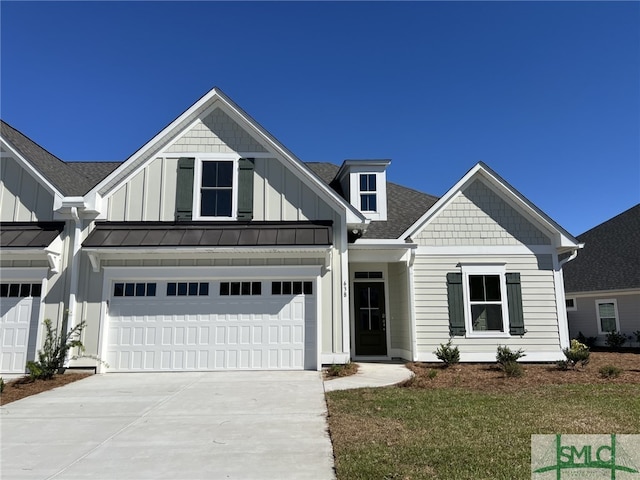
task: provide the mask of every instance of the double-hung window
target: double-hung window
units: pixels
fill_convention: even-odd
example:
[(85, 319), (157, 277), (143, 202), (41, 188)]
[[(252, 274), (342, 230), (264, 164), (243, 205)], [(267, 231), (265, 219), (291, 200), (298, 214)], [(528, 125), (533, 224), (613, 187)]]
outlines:
[(609, 299), (605, 300), (596, 300), (596, 308), (597, 312), (599, 333), (604, 334), (614, 331), (619, 331), (617, 304), (616, 299)]
[(509, 324), (504, 265), (473, 265), (462, 267), (463, 275), (463, 289), (465, 301), (466, 332), (471, 335), (496, 335), (509, 334)]
[(201, 160), (200, 173), (199, 195), (197, 200), (199, 204), (199, 217), (205, 217), (215, 218), (226, 217), (232, 217), (233, 213), (234, 165), (234, 161), (230, 160)]
[(377, 197), (376, 174), (360, 174), (359, 179), (361, 211), (369, 211), (373, 212), (377, 211)]

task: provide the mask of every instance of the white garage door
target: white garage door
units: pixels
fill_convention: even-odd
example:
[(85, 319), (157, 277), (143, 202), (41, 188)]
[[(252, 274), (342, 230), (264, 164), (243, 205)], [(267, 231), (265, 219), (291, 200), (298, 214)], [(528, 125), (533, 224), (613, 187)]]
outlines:
[(305, 352), (305, 330), (316, 328), (314, 315), (305, 315), (306, 306), (310, 305), (312, 282), (296, 281), (285, 282), (241, 281), (224, 282), (199, 280), (174, 282), (113, 282), (109, 310), (107, 354), (108, 371), (163, 371), (253, 369), (302, 369), (309, 366), (309, 349)]
[(0, 374), (24, 374), (27, 360), (34, 360), (36, 335), (38, 325), (41, 285), (37, 283), (2, 283), (0, 287), (0, 340), (1, 344), (0, 363)]

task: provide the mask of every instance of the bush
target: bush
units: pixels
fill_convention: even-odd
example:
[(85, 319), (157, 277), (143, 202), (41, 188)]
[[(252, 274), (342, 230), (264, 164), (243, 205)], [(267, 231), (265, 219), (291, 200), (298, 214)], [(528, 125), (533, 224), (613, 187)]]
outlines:
[(607, 333), (605, 341), (606, 345), (614, 349), (619, 349), (625, 344), (627, 339), (626, 336), (616, 331), (612, 331)]
[(357, 364), (350, 362), (344, 364), (333, 364), (327, 368), (326, 373), (327, 377), (343, 377), (352, 375), (356, 373), (358, 369)]
[(524, 350), (520, 349), (516, 351), (511, 351), (510, 347), (504, 346), (498, 346), (497, 351), (496, 359), (498, 363), (501, 367), (509, 363), (517, 362), (517, 360), (525, 356)]
[(503, 367), (504, 372), (507, 377), (521, 377), (524, 372), (522, 365), (514, 361), (515, 362), (507, 362)]
[(636, 330), (638, 331), (633, 332), (633, 334), (635, 337), (635, 341), (638, 343), (640, 343), (640, 330)]
[(602, 366), (599, 370), (600, 375), (605, 378), (615, 378), (617, 377), (622, 373), (622, 369), (619, 368), (611, 365)]
[(3, 378), (1, 376), (0, 378), (0, 394), (4, 391), (5, 383)]
[(579, 364), (583, 367), (588, 364), (590, 356), (589, 348), (584, 344), (575, 339), (572, 339), (570, 348), (565, 348), (563, 351), (567, 361), (558, 362), (558, 367), (563, 370), (567, 370), (569, 368), (575, 368)]
[(496, 359), (499, 366), (505, 373), (506, 377), (518, 377), (522, 376), (524, 372), (522, 366), (516, 362), (517, 360), (525, 356), (524, 350), (520, 349), (513, 351), (508, 346), (498, 346), (497, 351)]
[(448, 340), (447, 344), (440, 344), (440, 346), (434, 353), (438, 359), (444, 362), (445, 368), (450, 366), (459, 363), (460, 357), (459, 350), (458, 346), (452, 347), (452, 340)]
[(26, 366), (29, 371), (29, 376), (33, 379), (40, 379), (47, 380), (52, 378), (64, 365), (69, 350), (77, 347), (84, 351), (84, 346), (79, 339), (81, 332), (85, 325), (84, 321), (74, 327), (71, 331), (58, 333), (57, 329), (52, 327), (52, 323), (50, 319), (44, 319), (45, 331), (45, 341), (42, 349), (38, 351), (38, 361), (29, 361)]
[(438, 371), (434, 369), (430, 369), (427, 375), (428, 378), (432, 380), (437, 376), (438, 372)]
[(583, 333), (579, 331), (577, 338), (578, 341), (583, 344), (590, 348), (594, 347), (597, 340), (597, 337), (594, 336), (590, 337), (585, 337)]

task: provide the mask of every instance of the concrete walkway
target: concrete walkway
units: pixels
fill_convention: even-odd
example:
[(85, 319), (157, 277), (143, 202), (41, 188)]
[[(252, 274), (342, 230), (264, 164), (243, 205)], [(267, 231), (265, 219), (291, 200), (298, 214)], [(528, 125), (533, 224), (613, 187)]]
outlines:
[(330, 480), (334, 478), (332, 448), (326, 425), (326, 405), (320, 371), (298, 371), (294, 372), (225, 372), (139, 373), (98, 375), (0, 407), (1, 440), (0, 451), (0, 478), (16, 480), (31, 479), (152, 480), (223, 479), (293, 479)]
[(354, 375), (324, 381), (324, 387), (326, 392), (341, 390), (369, 387), (380, 387), (394, 385), (412, 377), (413, 373), (402, 364), (396, 363), (385, 363), (357, 362), (358, 366), (358, 372)]

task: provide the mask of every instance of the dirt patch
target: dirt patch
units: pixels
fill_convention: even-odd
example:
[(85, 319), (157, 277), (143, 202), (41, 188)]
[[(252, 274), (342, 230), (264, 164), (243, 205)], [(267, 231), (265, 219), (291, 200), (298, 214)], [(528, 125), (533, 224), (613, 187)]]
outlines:
[(90, 373), (64, 373), (66, 374), (56, 375), (51, 380), (33, 380), (26, 376), (21, 378), (6, 382), (3, 392), (0, 395), (0, 405), (5, 405), (11, 402), (65, 385), (85, 378), (91, 375)]
[[(589, 364), (584, 367), (565, 371), (559, 370), (555, 364), (533, 364), (523, 363), (524, 373), (522, 377), (508, 379), (496, 364), (459, 364), (445, 369), (442, 363), (410, 363), (406, 366), (414, 372), (415, 376), (403, 385), (415, 388), (445, 388), (456, 387), (481, 391), (511, 391), (515, 388), (521, 389), (532, 388), (545, 385), (570, 384), (640, 384), (640, 353), (592, 352)], [(599, 369), (607, 364), (623, 369), (618, 378), (605, 378), (599, 373)]]

